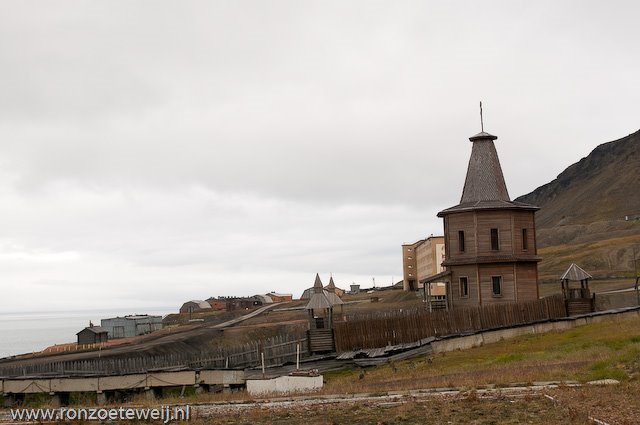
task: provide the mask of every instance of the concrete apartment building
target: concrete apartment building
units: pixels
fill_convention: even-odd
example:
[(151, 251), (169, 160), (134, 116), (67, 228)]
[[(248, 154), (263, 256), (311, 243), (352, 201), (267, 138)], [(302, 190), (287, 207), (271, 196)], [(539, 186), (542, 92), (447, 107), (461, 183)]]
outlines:
[(444, 236), (431, 236), (411, 244), (406, 244), (402, 245), (403, 259), (403, 290), (418, 290), (424, 286), (419, 282), (423, 279), (439, 273), (443, 271), (441, 263), (444, 261)]

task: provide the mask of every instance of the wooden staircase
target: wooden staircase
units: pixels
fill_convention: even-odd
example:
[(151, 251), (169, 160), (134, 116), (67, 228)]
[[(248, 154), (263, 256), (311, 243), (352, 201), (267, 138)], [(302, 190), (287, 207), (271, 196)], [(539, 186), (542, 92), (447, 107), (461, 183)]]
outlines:
[(311, 329), (307, 331), (309, 344), (309, 353), (330, 352), (335, 351), (334, 337), (333, 333), (333, 329)]

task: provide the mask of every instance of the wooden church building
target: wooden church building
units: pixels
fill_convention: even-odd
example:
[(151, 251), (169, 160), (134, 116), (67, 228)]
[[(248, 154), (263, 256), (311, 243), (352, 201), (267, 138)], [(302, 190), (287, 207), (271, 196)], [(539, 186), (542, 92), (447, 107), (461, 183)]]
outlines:
[(540, 208), (528, 204), (512, 201), (509, 196), (494, 143), (497, 137), (483, 131), (469, 139), (472, 144), (472, 150), (460, 203), (437, 214), (444, 220), (445, 259), (442, 265), (446, 267), (446, 271), (421, 281), (425, 283), (438, 280), (447, 282), (447, 298), (449, 308), (534, 300), (538, 299), (537, 263), (542, 259), (537, 255), (534, 212)]

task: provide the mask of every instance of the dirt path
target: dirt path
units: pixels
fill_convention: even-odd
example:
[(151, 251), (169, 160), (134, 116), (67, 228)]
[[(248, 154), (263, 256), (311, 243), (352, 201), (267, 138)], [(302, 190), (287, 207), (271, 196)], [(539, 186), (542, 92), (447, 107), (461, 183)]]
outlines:
[(241, 316), (237, 318), (212, 326), (210, 328), (218, 329), (222, 329), (233, 326), (236, 324), (252, 318), (257, 316), (283, 303), (273, 303), (262, 307), (246, 315)]

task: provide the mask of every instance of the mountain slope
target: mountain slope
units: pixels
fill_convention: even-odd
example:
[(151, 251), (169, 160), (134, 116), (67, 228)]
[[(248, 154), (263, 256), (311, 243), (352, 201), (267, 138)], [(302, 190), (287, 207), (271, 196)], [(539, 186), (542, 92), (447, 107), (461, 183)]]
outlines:
[(551, 182), (515, 200), (535, 205), (541, 208), (536, 217), (538, 246), (542, 255), (553, 252), (553, 258), (546, 258), (540, 265), (541, 276), (551, 277), (563, 271), (564, 262), (558, 261), (561, 256), (566, 262), (579, 257), (582, 265), (595, 275), (619, 275), (633, 271), (633, 247), (640, 253), (640, 130), (618, 140), (599, 145), (585, 158), (570, 166)]

